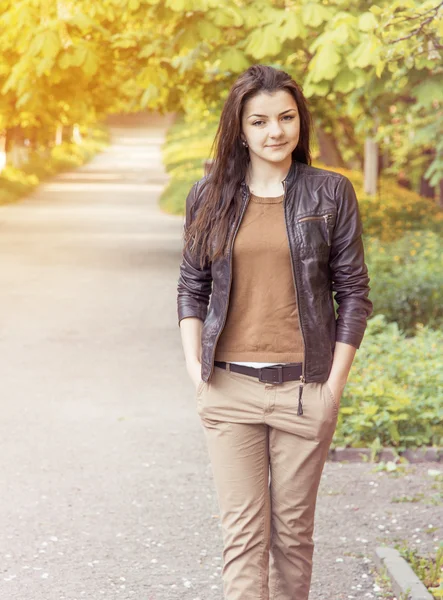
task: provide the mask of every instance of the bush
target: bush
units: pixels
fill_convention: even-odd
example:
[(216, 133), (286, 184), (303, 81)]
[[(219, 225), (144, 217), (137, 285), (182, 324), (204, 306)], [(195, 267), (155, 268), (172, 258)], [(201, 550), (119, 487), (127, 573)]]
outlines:
[(364, 177), (363, 172), (329, 167), (322, 167), (346, 175), (353, 183), (358, 198), (365, 236), (374, 237), (384, 242), (393, 241), (403, 236), (406, 231), (429, 230), (441, 234), (443, 230), (443, 212), (434, 200), (420, 196), (417, 192), (399, 186), (396, 182), (394, 177), (382, 175), (379, 179), (377, 196), (373, 197), (365, 194), (363, 190)]
[(369, 271), (371, 288), (370, 297), (374, 305), (374, 314), (384, 314), (388, 321), (395, 321), (406, 334), (411, 335), (415, 333), (417, 326), (426, 325), (435, 328), (443, 327), (443, 304), (441, 300), (443, 296), (443, 238), (432, 231), (410, 231), (396, 241), (386, 244), (375, 238), (365, 241), (365, 256)]
[(338, 422), (333, 444), (337, 446), (365, 447), (378, 440), (384, 446), (394, 446), (401, 450), (423, 446), (443, 444), (443, 363), (440, 358), (443, 345), (443, 332), (432, 329), (426, 326), (418, 328), (415, 336), (407, 338), (399, 329), (396, 323), (388, 323), (384, 315), (379, 314), (369, 320), (364, 339), (355, 357), (341, 400)]
[(85, 163), (107, 146), (109, 142), (109, 132), (104, 124), (95, 124), (90, 137), (84, 137), (81, 144), (66, 142), (58, 146), (40, 149), (31, 153), (29, 162), (18, 168), (8, 165), (2, 170), (0, 177), (0, 204), (13, 202), (29, 193), (41, 182), (59, 172), (77, 167)]
[(162, 151), (164, 165), (171, 178), (168, 184), (164, 189), (160, 198), (160, 206), (164, 211), (174, 214), (184, 214), (184, 206), (186, 197), (192, 185), (204, 175), (204, 162), (209, 156), (217, 125), (215, 118), (208, 113), (203, 121), (190, 123), (185, 121), (184, 115), (180, 116), (168, 131)]

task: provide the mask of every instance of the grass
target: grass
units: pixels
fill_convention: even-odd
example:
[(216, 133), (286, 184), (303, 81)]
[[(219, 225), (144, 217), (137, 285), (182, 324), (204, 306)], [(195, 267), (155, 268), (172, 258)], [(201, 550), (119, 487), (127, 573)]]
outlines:
[(400, 554), (409, 564), (412, 569), (434, 598), (443, 598), (443, 541), (433, 555), (429, 553), (423, 554), (416, 549), (411, 549), (405, 541), (402, 545), (397, 544), (396, 547)]

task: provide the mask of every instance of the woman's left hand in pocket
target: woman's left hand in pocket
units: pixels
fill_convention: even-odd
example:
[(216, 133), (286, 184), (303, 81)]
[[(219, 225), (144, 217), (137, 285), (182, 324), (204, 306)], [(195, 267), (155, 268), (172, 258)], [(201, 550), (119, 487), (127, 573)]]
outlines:
[(342, 383), (329, 379), (327, 381), (328, 385), (332, 392), (337, 405), (338, 408), (340, 405), (341, 397), (346, 384), (346, 382)]

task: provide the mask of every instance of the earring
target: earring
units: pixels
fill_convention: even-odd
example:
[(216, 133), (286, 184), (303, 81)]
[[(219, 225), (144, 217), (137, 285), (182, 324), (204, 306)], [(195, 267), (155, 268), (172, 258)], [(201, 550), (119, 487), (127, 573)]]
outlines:
[(246, 141), (244, 140), (243, 139), (242, 143), (245, 148), (248, 148), (248, 145)]

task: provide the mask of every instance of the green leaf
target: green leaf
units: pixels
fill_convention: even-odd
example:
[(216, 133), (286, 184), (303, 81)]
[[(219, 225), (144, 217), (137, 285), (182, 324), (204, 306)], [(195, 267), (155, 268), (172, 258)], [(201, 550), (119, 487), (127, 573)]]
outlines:
[(394, 60), (395, 61), (389, 61), (387, 64), (388, 71), (392, 73), (398, 72), (399, 66), (399, 65), (398, 61)]
[(315, 97), (313, 96), (325, 97), (330, 91), (330, 83), (326, 81), (322, 81), (318, 83), (313, 83), (307, 79), (304, 84), (303, 89), (305, 97)]
[(8, 92), (16, 87), (17, 83), (21, 78), (26, 76), (26, 74), (21, 63), (16, 63), (12, 68), (8, 78), (1, 89), (2, 94), (7, 94)]
[(376, 66), (376, 75), (377, 77), (381, 77), (382, 74), (386, 65), (386, 62), (382, 60), (379, 60)]
[(333, 45), (328, 44), (323, 47), (316, 53), (309, 66), (309, 69), (311, 73), (312, 82), (318, 82), (324, 79), (327, 80), (332, 80), (338, 75), (339, 69), (339, 65), (341, 61), (341, 57)]
[(391, 438), (394, 442), (398, 443), (400, 438), (399, 432), (397, 426), (395, 422), (391, 421), (388, 425), (389, 435), (390, 433)]
[(28, 51), (31, 55), (36, 56), (40, 53), (44, 44), (46, 34), (45, 32), (41, 32), (33, 37)]
[(188, 0), (166, 0), (165, 5), (167, 7), (172, 9), (173, 11), (178, 12), (183, 12), (186, 10), (191, 10), (191, 7), (187, 6), (187, 4)]
[(276, 27), (273, 25), (268, 25), (260, 29), (256, 29), (249, 35), (247, 45), (245, 51), (254, 58), (260, 60), (266, 57), (275, 57), (281, 50), (281, 43), (277, 35)]
[(139, 59), (140, 58), (148, 58), (152, 56), (156, 51), (156, 47), (153, 43), (149, 43), (144, 46), (143, 47), (138, 54)]
[(58, 64), (61, 69), (65, 70), (69, 68), (72, 64), (72, 59), (71, 52), (67, 51), (66, 51), (60, 55), (58, 59)]
[(244, 18), (240, 9), (234, 6), (225, 6), (224, 4), (220, 4), (220, 6), (215, 10), (208, 11), (207, 15), (216, 26), (223, 27), (241, 27), (244, 23)]
[(348, 43), (349, 37), (349, 27), (347, 23), (342, 23), (336, 27), (332, 30), (325, 31), (320, 35), (317, 36), (314, 40), (309, 46), (309, 50), (312, 54), (319, 48), (327, 45), (342, 46)]
[(201, 39), (205, 41), (218, 43), (222, 38), (222, 33), (219, 27), (218, 27), (213, 23), (208, 20), (204, 19), (199, 21), (197, 26), (199, 33)]
[(377, 20), (372, 12), (365, 12), (360, 15), (358, 21), (358, 26), (360, 31), (371, 31), (377, 28), (379, 24), (378, 24)]
[(349, 55), (347, 61), (350, 68), (358, 67), (363, 68), (368, 67), (366, 66), (377, 64), (379, 54), (380, 50), (379, 41), (375, 36), (370, 36), (359, 44), (355, 50)]
[(153, 84), (149, 84), (143, 94), (141, 98), (141, 106), (142, 108), (146, 108), (150, 103), (151, 102), (157, 99), (159, 95), (159, 91), (157, 87)]
[(87, 15), (79, 13), (66, 20), (66, 22), (77, 27), (82, 31), (87, 30), (93, 29), (95, 27), (95, 23), (93, 19), (92, 19)]
[(415, 86), (411, 90), (411, 94), (416, 97), (419, 105), (424, 108), (431, 109), (435, 101), (436, 102), (443, 103), (443, 76), (437, 77), (438, 76), (424, 81)]
[(51, 31), (46, 34), (42, 48), (42, 53), (43, 57), (51, 60), (55, 58), (60, 50), (61, 47), (59, 35), (52, 31)]
[(303, 39), (307, 38), (307, 30), (303, 23), (301, 16), (297, 10), (293, 9), (285, 11), (285, 17), (281, 25), (278, 30), (279, 39), (283, 42), (287, 40), (294, 40), (298, 38)]
[(198, 42), (198, 37), (197, 33), (193, 27), (188, 26), (184, 26), (178, 33), (174, 41), (180, 47), (181, 51), (186, 50), (190, 50), (194, 49)]
[(72, 55), (71, 60), (73, 66), (79, 67), (83, 64), (86, 59), (88, 50), (85, 44), (81, 45), (83, 46), (79, 46), (75, 47)]
[(249, 30), (257, 28), (261, 28), (272, 23), (275, 27), (275, 31), (277, 32), (285, 16), (285, 12), (280, 9), (275, 9), (268, 0), (260, 2), (252, 2), (249, 6), (244, 8), (242, 12), (244, 17), (244, 26)]
[(310, 27), (315, 28), (319, 27), (323, 22), (326, 22), (332, 18), (333, 14), (328, 8), (319, 4), (314, 3), (310, 3), (302, 6), (302, 17), (304, 24)]
[(82, 65), (81, 65), (84, 72), (88, 77), (92, 76), (97, 72), (99, 64), (97, 55), (89, 49), (87, 49), (85, 59)]
[(243, 52), (237, 48), (233, 47), (226, 50), (221, 54), (220, 59), (219, 69), (222, 71), (230, 71), (234, 73), (239, 73), (248, 68), (250, 64)]
[(350, 92), (356, 88), (356, 81), (355, 72), (351, 71), (345, 67), (340, 71), (336, 77), (333, 82), (333, 87), (334, 91), (340, 92), (346, 94)]
[(429, 166), (424, 175), (424, 178), (429, 181), (430, 186), (435, 186), (440, 183), (443, 178), (443, 165), (439, 160), (434, 160)]
[(128, 35), (115, 36), (112, 42), (111, 47), (114, 48), (121, 48), (125, 49), (134, 47), (138, 47), (138, 43), (136, 39), (134, 39), (130, 34)]
[(383, 13), (383, 8), (382, 8), (377, 5), (374, 5), (369, 8), (369, 11), (375, 15), (379, 15)]
[(40, 77), (44, 74), (49, 75), (54, 65), (54, 59), (52, 56), (48, 56), (40, 60), (40, 61), (37, 65), (36, 70), (37, 76)]
[(26, 103), (32, 98), (32, 94), (29, 90), (29, 92), (27, 92), (17, 100), (16, 105), (17, 108), (20, 108), (26, 105)]

